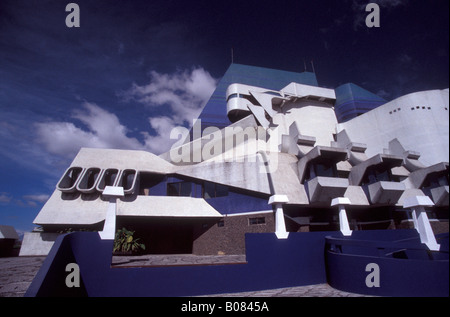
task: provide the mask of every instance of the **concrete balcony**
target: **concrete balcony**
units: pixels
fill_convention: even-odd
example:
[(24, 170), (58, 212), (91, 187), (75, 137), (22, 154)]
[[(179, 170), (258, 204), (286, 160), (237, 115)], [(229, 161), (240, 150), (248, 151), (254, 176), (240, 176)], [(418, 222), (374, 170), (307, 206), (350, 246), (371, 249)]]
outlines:
[(319, 176), (307, 181), (306, 185), (308, 192), (310, 203), (324, 203), (329, 204), (333, 198), (339, 197), (343, 197), (349, 185), (349, 180), (344, 178), (326, 177)]
[(367, 188), (370, 202), (373, 204), (391, 205), (395, 205), (398, 201), (403, 193), (405, 189), (405, 185), (402, 183), (393, 182), (385, 181), (381, 181), (368, 185)]

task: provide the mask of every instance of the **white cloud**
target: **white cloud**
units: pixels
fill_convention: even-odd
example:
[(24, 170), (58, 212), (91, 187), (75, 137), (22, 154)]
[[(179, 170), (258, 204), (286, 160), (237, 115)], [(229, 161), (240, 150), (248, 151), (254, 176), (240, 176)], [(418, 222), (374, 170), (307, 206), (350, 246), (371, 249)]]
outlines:
[(35, 201), (40, 203), (44, 203), (49, 199), (49, 195), (47, 194), (39, 194), (35, 195), (24, 195), (23, 198), (28, 201)]
[(132, 149), (141, 150), (145, 149), (144, 145), (135, 138), (131, 138), (127, 136), (128, 129), (122, 125), (116, 115), (107, 111), (92, 103), (84, 102), (81, 109), (74, 111), (72, 117), (80, 121), (87, 126), (89, 130), (85, 131), (78, 127), (73, 122), (60, 122), (38, 123), (35, 124), (36, 129), (37, 141), (45, 147), (48, 152), (68, 158), (73, 158), (81, 147), (104, 148)]
[(12, 197), (7, 193), (3, 192), (0, 192), (0, 204), (7, 204), (11, 201)]
[(37, 206), (37, 204), (42, 204), (46, 202), (48, 200), (49, 196), (48, 194), (39, 194), (35, 195), (24, 195), (23, 198), (28, 206)]
[(150, 83), (143, 85), (133, 84), (131, 88), (122, 94), (125, 100), (134, 100), (149, 108), (163, 108), (166, 115), (150, 118), (149, 119), (150, 126), (156, 131), (155, 137), (144, 132), (145, 142), (146, 147), (155, 153), (162, 153), (168, 151), (173, 143), (176, 141), (169, 138), (171, 130), (178, 126), (186, 126), (191, 129), (193, 120), (197, 118), (206, 103), (216, 88), (217, 82), (207, 71), (200, 67), (188, 71), (178, 72), (171, 74), (163, 74), (153, 71), (150, 74)]
[[(72, 112), (72, 118), (74, 122), (42, 122), (34, 124), (37, 142), (45, 147), (49, 153), (67, 158), (73, 158), (78, 152), (81, 147), (145, 150), (158, 154), (168, 151), (175, 140), (169, 138), (171, 130), (177, 126), (183, 125), (191, 127), (193, 119), (197, 118), (201, 110), (216, 87), (216, 80), (212, 78), (210, 74), (202, 68), (195, 68), (190, 71), (178, 72), (174, 74), (160, 74), (152, 70), (150, 83), (140, 86), (135, 84), (127, 91), (122, 94), (124, 100), (134, 100), (149, 108), (160, 107), (165, 107), (164, 115), (148, 118), (149, 123), (156, 135), (143, 130), (139, 133), (144, 137), (141, 141), (128, 135), (129, 130), (123, 125), (115, 114), (108, 111), (93, 103), (84, 102), (81, 107)], [(76, 125), (77, 120), (83, 124), (84, 129)]]
[(174, 120), (168, 117), (157, 117), (153, 118), (149, 118), (149, 122), (152, 127), (156, 132), (156, 135), (150, 135), (146, 132), (141, 133), (144, 135), (146, 147), (153, 153), (163, 153), (169, 151), (172, 144), (177, 140), (171, 140), (169, 137), (171, 132), (177, 125)]
[(180, 125), (185, 124), (192, 125), (192, 120), (198, 116), (201, 110), (215, 89), (217, 82), (207, 71), (200, 67), (188, 71), (178, 72), (174, 74), (163, 74), (153, 71), (150, 74), (150, 83), (142, 86), (135, 84), (127, 91), (123, 95), (126, 100), (134, 100), (148, 107), (168, 107), (171, 115), (166, 117), (174, 123)]
[(0, 192), (0, 205), (6, 205), (11, 204), (21, 206), (30, 206), (34, 207), (38, 205), (38, 204), (42, 204), (46, 202), (50, 196), (46, 194), (26, 195), (22, 196), (22, 199), (14, 199), (9, 193), (5, 192)]

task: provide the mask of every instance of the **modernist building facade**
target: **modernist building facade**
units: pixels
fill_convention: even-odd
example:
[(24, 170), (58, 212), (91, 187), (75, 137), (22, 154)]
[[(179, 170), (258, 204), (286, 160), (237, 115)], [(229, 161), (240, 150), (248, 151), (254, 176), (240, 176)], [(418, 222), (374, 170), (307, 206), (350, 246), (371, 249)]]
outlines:
[[(448, 117), (449, 89), (413, 93), (388, 102), (356, 85), (349, 83), (333, 89), (319, 87), (314, 73), (295, 73), (236, 64), (232, 64), (223, 77), (187, 139), (159, 157), (149, 152), (108, 149), (81, 149), (57, 185), (55, 190), (34, 221), (44, 231), (27, 234), (23, 244), (39, 244), (43, 235), (68, 230), (103, 230), (110, 199), (103, 193), (107, 186), (122, 187), (124, 196), (116, 199), (116, 227), (130, 229), (146, 243), (148, 253), (241, 254), (245, 252), (245, 232), (275, 232), (283, 239), (289, 232), (339, 230), (342, 221), (334, 202), (345, 199), (349, 230), (396, 229), (413, 227), (412, 217), (404, 206), (405, 198), (417, 196), (428, 196), (433, 202), (429, 215), (434, 232), (448, 232), (449, 178), (449, 121)], [(30, 246), (23, 254), (39, 253)]]

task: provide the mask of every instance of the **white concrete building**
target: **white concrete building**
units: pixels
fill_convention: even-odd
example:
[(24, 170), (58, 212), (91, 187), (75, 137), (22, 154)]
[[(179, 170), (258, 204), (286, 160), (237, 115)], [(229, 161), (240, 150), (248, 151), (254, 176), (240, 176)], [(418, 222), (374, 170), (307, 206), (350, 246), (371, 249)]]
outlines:
[[(348, 97), (344, 102), (339, 89), (318, 88), (314, 74), (284, 72), (233, 64), (227, 72), (199, 118), (202, 122), (199, 133), (191, 132), (191, 138), (159, 156), (140, 151), (81, 149), (57, 185), (55, 190), (34, 221), (46, 233), (61, 232), (68, 229), (103, 231), (110, 199), (103, 194), (106, 186), (123, 187), (123, 197), (116, 198), (115, 226), (134, 230), (145, 242), (149, 253), (235, 254), (244, 252), (244, 232), (275, 232), (279, 238), (286, 238), (291, 231), (340, 230), (348, 234), (353, 230), (402, 228), (414, 226), (412, 217), (402, 206), (407, 197), (427, 196), (434, 202), (429, 215), (433, 229), (448, 232), (449, 178), (448, 164), (449, 148), (448, 89), (413, 93), (380, 105), (378, 100), (371, 103), (374, 109), (344, 122), (338, 122), (337, 108), (349, 104)], [(254, 86), (255, 78), (263, 78), (269, 87)], [(42, 240), (43, 232), (29, 233), (34, 242)], [(351, 101), (352, 107), (358, 104), (355, 96)], [(200, 138), (192, 138), (196, 133)]]

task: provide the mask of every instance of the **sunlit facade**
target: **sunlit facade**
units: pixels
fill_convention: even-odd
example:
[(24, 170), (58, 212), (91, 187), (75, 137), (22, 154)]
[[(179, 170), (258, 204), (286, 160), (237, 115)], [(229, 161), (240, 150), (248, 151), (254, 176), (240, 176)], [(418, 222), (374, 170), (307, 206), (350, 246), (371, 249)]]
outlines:
[(413, 93), (388, 102), (354, 84), (345, 84), (334, 89), (319, 87), (314, 72), (296, 73), (236, 64), (232, 64), (225, 74), (197, 120), (197, 124), (184, 142), (178, 142), (170, 151), (159, 156), (147, 152), (109, 149), (81, 149), (57, 185), (55, 190), (34, 221), (43, 230), (25, 235), (21, 255), (45, 254), (58, 234), (70, 230), (103, 231), (109, 200), (104, 194), (106, 186), (123, 187), (123, 196), (117, 199), (116, 228), (125, 227), (134, 231), (146, 244), (148, 253), (239, 254), (245, 253), (245, 232), (275, 232), (280, 239), (292, 232), (340, 230), (341, 222), (334, 201), (345, 199), (349, 230), (392, 229), (409, 228), (413, 226), (411, 215), (403, 206), (408, 197), (427, 196), (434, 202), (428, 217), (435, 232), (448, 232), (449, 180), (449, 125), (448, 112), (449, 89)]

